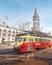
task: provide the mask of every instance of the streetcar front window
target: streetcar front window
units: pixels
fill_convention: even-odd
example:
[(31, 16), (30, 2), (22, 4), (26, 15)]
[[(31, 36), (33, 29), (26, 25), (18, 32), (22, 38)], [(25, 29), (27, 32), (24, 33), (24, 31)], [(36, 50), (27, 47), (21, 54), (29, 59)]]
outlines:
[(34, 40), (30, 38), (28, 39), (29, 38), (24, 38), (23, 41), (28, 42), (30, 41), (31, 42)]
[(15, 41), (18, 42), (22, 42), (22, 38), (16, 38)]

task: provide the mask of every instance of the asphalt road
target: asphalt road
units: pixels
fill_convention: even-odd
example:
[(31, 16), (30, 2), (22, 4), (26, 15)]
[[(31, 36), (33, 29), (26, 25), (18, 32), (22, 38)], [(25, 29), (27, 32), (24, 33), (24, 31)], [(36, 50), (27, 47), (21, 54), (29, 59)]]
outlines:
[[(4, 45), (0, 45), (0, 64), (2, 65), (8, 65), (6, 64), (11, 65), (11, 64), (15, 65), (23, 65), (24, 62), (24, 65), (31, 65), (35, 64), (33, 65), (52, 65), (52, 47), (46, 49), (38, 50), (33, 51), (35, 52), (26, 53), (18, 54), (15, 52), (13, 52), (13, 47), (11, 46)], [(28, 64), (28, 62), (29, 62), (29, 63)], [(3, 63), (4, 63), (5, 64), (3, 64)], [(21, 63), (22, 64), (20, 64), (20, 63)], [(33, 63), (33, 64), (32, 64), (32, 63)]]

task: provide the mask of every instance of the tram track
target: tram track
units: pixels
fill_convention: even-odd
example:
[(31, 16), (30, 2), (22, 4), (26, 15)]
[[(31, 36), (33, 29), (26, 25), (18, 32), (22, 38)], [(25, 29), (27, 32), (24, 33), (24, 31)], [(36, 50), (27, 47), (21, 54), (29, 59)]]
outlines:
[[(39, 60), (39, 61), (43, 61), (47, 63), (49, 64), (47, 65), (51, 65), (52, 63), (52, 59), (47, 59), (35, 57), (36, 53), (38, 54), (39, 52), (47, 50), (45, 49), (41, 50), (35, 50), (32, 52), (21, 53), (17, 53), (12, 51), (11, 53), (11, 50), (9, 54), (8, 52), (0, 55), (0, 64), (2, 65), (6, 64), (4, 65), (10, 64), (8, 65), (13, 64), (15, 65), (17, 63), (21, 63), (34, 62), (35, 60), (35, 62)], [(3, 63), (5, 64), (2, 64)], [(27, 63), (27, 65), (28, 65), (28, 64)]]
[(32, 54), (36, 53), (37, 52), (39, 51), (38, 50), (31, 52), (21, 53), (11, 52), (10, 50), (10, 53), (8, 52), (1, 54), (0, 55), (0, 59), (2, 59), (6, 60), (8, 57), (8, 59), (11, 58), (9, 59), (14, 58), (12, 59), (19, 58), (23, 58), (31, 55)]
[(29, 60), (30, 57), (32, 61), (33, 56), (34, 58), (34, 53), (36, 53), (40, 51), (41, 50), (36, 50), (32, 52), (21, 53), (17, 54), (18, 53), (14, 52), (10, 53), (12, 52), (8, 53), (8, 52), (1, 55), (0, 56), (0, 63), (6, 62), (10, 62), (11, 60), (11, 62), (16, 61), (24, 61)]

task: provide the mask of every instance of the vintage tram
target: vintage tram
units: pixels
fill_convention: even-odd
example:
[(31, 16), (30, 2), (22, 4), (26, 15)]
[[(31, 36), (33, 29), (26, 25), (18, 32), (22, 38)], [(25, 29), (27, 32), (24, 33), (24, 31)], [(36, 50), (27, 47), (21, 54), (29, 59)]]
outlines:
[(51, 43), (52, 39), (48, 37), (45, 37), (37, 36), (29, 34), (18, 34), (20, 35), (16, 35), (14, 43), (14, 51), (21, 52), (25, 52), (34, 51), (36, 49), (40, 49), (50, 47), (52, 46), (52, 41)]

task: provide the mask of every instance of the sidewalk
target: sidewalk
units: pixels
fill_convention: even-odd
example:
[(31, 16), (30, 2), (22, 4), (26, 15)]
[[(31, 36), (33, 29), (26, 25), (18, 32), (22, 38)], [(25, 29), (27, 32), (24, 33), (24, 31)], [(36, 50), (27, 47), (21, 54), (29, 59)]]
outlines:
[(2, 44), (0, 44), (0, 53), (4, 53), (8, 52), (13, 51), (13, 46), (6, 45)]

